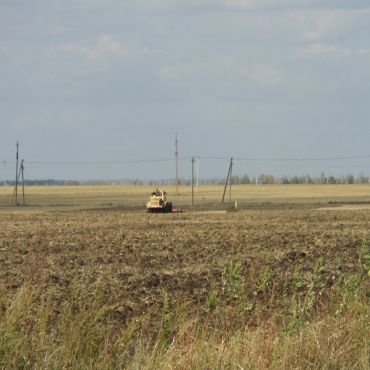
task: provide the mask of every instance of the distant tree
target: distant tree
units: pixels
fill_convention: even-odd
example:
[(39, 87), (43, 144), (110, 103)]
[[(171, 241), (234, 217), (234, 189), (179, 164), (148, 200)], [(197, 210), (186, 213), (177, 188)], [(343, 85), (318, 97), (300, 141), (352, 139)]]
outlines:
[(349, 184), (354, 184), (355, 182), (355, 177), (351, 174), (350, 174), (346, 176), (346, 183)]
[(291, 183), (289, 177), (285, 176), (284, 175), (281, 179), (281, 183), (284, 184), (289, 184)]
[(365, 176), (364, 176), (363, 172), (361, 172), (358, 177), (358, 178), (357, 182), (363, 184), (367, 183), (369, 182), (369, 178)]
[(334, 176), (329, 176), (328, 181), (329, 184), (336, 184), (336, 178), (335, 180)]
[(259, 176), (258, 181), (259, 184), (275, 184), (276, 180), (276, 177), (272, 175), (267, 175), (263, 174)]
[(305, 178), (305, 183), (308, 184), (313, 184), (314, 182), (314, 180), (308, 175), (306, 175)]
[(290, 182), (293, 184), (299, 184), (300, 182), (300, 178), (299, 180), (298, 176), (292, 176)]
[(323, 184), (327, 183), (327, 179), (324, 172), (322, 172), (320, 176), (321, 181), (319, 181)]
[(251, 184), (251, 181), (248, 175), (244, 175), (243, 177), (242, 175), (241, 182), (243, 184)]

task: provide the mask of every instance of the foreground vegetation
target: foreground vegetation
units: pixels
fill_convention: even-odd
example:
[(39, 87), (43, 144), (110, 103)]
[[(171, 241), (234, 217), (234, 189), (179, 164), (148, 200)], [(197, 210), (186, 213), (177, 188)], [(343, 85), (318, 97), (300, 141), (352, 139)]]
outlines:
[[(16, 296), (2, 319), (0, 347), (1, 358), (0, 363), (3, 368), (83, 369), (87, 368), (170, 369), (243, 369), (251, 368), (338, 369), (368, 369), (370, 352), (369, 334), (370, 328), (368, 304), (361, 293), (348, 291), (346, 284), (330, 295), (328, 302), (317, 301), (314, 308), (293, 304), (290, 319), (277, 310), (267, 313), (249, 311), (264, 310), (261, 306), (238, 307), (219, 305), (212, 314), (206, 304), (205, 312), (187, 312), (178, 306), (172, 307), (168, 298), (164, 298), (161, 321), (157, 323), (157, 334), (148, 333), (146, 319), (132, 321), (126, 326), (117, 326), (112, 317), (114, 306), (103, 301), (100, 293), (86, 295), (82, 293), (70, 296), (61, 306), (57, 319), (51, 307), (52, 301), (58, 298), (50, 291), (41, 293), (37, 288), (24, 288)], [(269, 298), (269, 305), (277, 304), (274, 299)]]
[(222, 213), (216, 212), (167, 215), (147, 215), (116, 210), (28, 213), (0, 213), (0, 331), (0, 368), (75, 369), (116, 368), (139, 369), (244, 369), (253, 368), (368, 369), (370, 365), (370, 248), (367, 239), (370, 211), (355, 212), (277, 209)]

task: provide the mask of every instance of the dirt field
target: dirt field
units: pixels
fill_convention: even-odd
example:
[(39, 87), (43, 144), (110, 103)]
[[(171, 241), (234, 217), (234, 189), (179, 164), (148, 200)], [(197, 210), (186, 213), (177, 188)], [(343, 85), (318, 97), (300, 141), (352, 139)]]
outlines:
[(249, 211), (223, 214), (217, 213), (162, 215), (129, 214), (118, 211), (93, 211), (68, 213), (30, 214), (0, 214), (0, 258), (1, 268), (0, 279), (3, 296), (11, 296), (26, 283), (33, 282), (46, 287), (53, 285), (66, 295), (71, 284), (83, 285), (90, 292), (101, 277), (109, 279), (113, 289), (119, 290), (115, 304), (122, 315), (135, 316), (155, 305), (159, 307), (162, 303), (164, 290), (172, 294), (175, 299), (188, 300), (201, 307), (212, 286), (222, 291), (222, 274), (226, 266), (233, 261), (240, 261), (243, 277), (253, 285), (262, 271), (268, 266), (279, 279), (276, 289), (283, 289), (284, 284), (291, 284), (290, 278), (297, 266), (301, 266), (302, 277), (308, 285), (320, 257), (324, 266), (323, 281), (328, 290), (340, 277), (359, 272), (358, 253), (362, 240), (369, 232), (370, 211), (349, 212), (288, 211)]
[[(67, 211), (51, 207), (47, 200), (42, 207), (17, 208), (13, 213), (4, 208), (0, 214), (0, 333), (9, 340), (0, 343), (0, 354), (4, 353), (2, 367), (19, 367), (22, 362), (10, 362), (18, 357), (5, 344), (23, 338), (25, 343), (14, 345), (24, 358), (29, 358), (29, 366), (47, 367), (43, 353), (48, 353), (48, 347), (40, 347), (39, 338), (48, 338), (49, 344), (55, 351), (62, 346), (60, 338), (67, 338), (65, 346), (72, 340), (65, 328), (65, 315), (76, 325), (93, 309), (97, 316), (91, 337), (103, 332), (102, 341), (116, 343), (118, 334), (133, 327), (136, 334), (152, 343), (160, 334), (172, 339), (180, 329), (168, 328), (164, 323), (184, 317), (198, 320), (197, 328), (206, 325), (226, 334), (242, 328), (260, 327), (268, 322), (280, 332), (294, 332), (316, 317), (334, 316), (349, 309), (349, 300), (361, 300), (367, 308), (361, 317), (362, 326), (370, 328), (368, 302), (370, 285), (367, 273), (369, 261), (367, 243), (363, 241), (369, 235), (370, 210), (315, 210), (311, 205), (288, 209), (286, 205), (238, 211), (205, 210), (175, 214), (146, 214), (140, 209), (123, 210), (114, 206), (103, 209), (82, 209), (87, 196), (79, 189), (73, 189), (72, 207)], [(90, 368), (72, 361), (69, 354), (62, 365), (67, 368)], [(366, 366), (370, 345), (366, 339), (360, 350)], [(98, 359), (102, 356), (100, 343), (94, 354), (87, 352), (86, 358)], [(264, 368), (274, 360), (270, 352), (257, 368)], [(102, 205), (110, 194), (102, 194), (97, 204)], [(18, 312), (20, 299), (25, 299), (24, 311)], [(48, 189), (44, 199), (49, 197), (56, 189)], [(174, 316), (168, 316), (169, 307), (173, 307)], [(131, 206), (137, 204), (139, 197), (137, 193)], [(128, 358), (135, 352), (131, 347)], [(292, 202), (302, 198), (300, 193)], [(28, 349), (31, 334), (33, 343)], [(273, 199), (284, 199), (275, 194)], [(23, 324), (13, 327), (15, 321)], [(367, 190), (361, 188), (365, 198)], [(61, 358), (54, 365), (63, 363)]]

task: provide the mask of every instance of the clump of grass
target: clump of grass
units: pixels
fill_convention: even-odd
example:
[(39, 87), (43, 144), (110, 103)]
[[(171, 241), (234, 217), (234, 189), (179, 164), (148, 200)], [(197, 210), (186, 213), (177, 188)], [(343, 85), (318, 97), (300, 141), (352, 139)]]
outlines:
[(219, 303), (219, 299), (218, 295), (219, 295), (218, 291), (216, 288), (212, 288), (208, 294), (206, 298), (205, 304), (205, 308), (204, 306), (206, 312), (211, 313), (215, 311)]
[(0, 368), (25, 368), (31, 364), (31, 362), (27, 356), (30, 337), (29, 338), (30, 331), (32, 334), (33, 326), (31, 322), (27, 325), (27, 321), (30, 320), (35, 303), (34, 302), (38, 292), (33, 290), (29, 290), (25, 285), (17, 293), (7, 308), (4, 315), (1, 320), (0, 325)]
[(297, 264), (295, 267), (294, 271), (293, 276), (294, 285), (296, 289), (300, 289), (304, 287), (304, 281), (302, 277), (302, 271), (301, 273), (302, 267), (300, 264)]
[(163, 294), (163, 301), (162, 314), (161, 323), (158, 336), (158, 345), (162, 348), (167, 348), (171, 344), (173, 337), (175, 329), (175, 316), (174, 309), (171, 297), (166, 290)]
[(369, 242), (367, 238), (367, 236), (365, 236), (362, 241), (359, 252), (359, 262), (361, 266), (361, 267), (370, 277), (370, 247)]
[[(325, 285), (323, 281), (323, 277), (325, 270), (325, 265), (323, 259), (319, 258), (316, 264), (309, 283), (305, 285), (301, 275), (301, 270), (300, 266), (296, 266), (293, 276), (295, 290), (292, 296), (291, 301), (290, 319), (283, 331), (285, 333), (290, 335), (297, 332), (301, 327), (311, 319), (315, 311), (316, 306), (325, 289)], [(306, 288), (305, 292), (299, 295), (300, 288)]]
[(353, 275), (343, 280), (344, 282), (343, 287), (338, 287), (337, 291), (338, 290), (340, 298), (339, 302), (339, 306), (336, 311), (337, 315), (343, 314), (355, 304), (357, 304), (361, 296), (361, 290), (360, 292), (361, 284), (361, 277), (357, 275)]
[(270, 266), (266, 266), (262, 271), (255, 284), (255, 286), (253, 292), (255, 295), (269, 291), (272, 287), (273, 286), (274, 274)]
[(227, 265), (225, 267), (221, 279), (222, 280), (223, 290), (229, 297), (235, 299), (239, 299), (243, 294), (244, 285), (245, 279), (243, 275), (242, 266), (239, 261), (232, 261)]

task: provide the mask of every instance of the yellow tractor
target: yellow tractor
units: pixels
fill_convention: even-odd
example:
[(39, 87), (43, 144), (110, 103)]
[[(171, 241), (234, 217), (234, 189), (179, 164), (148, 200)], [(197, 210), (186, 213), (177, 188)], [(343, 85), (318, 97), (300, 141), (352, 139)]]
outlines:
[(167, 198), (167, 193), (163, 191), (159, 191), (157, 187), (157, 189), (151, 193), (151, 196), (149, 202), (147, 202), (146, 206), (148, 214), (149, 213), (172, 213), (172, 203), (167, 201), (166, 196)]

